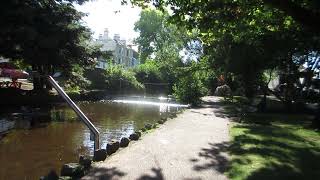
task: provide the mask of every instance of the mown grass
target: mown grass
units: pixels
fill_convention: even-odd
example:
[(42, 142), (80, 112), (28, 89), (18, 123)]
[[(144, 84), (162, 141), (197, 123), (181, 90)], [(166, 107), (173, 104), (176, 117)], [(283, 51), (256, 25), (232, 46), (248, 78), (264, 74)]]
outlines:
[(228, 151), (231, 156), (231, 161), (226, 172), (229, 178), (234, 180), (251, 179), (263, 180), (264, 179), (272, 180), (281, 179), (294, 179), (298, 180), (313, 179), (320, 179), (320, 133), (310, 128), (310, 121), (311, 117), (305, 115), (273, 114), (252, 114), (243, 118), (242, 123), (234, 123), (231, 127), (230, 132), (232, 139), (231, 144)]

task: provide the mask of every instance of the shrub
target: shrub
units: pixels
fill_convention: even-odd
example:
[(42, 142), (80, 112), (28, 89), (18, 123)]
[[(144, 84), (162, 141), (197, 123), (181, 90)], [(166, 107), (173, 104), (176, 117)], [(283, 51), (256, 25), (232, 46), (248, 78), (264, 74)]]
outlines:
[(166, 82), (163, 78), (163, 77), (159, 70), (159, 67), (156, 61), (151, 60), (147, 60), (145, 64), (142, 64), (138, 66), (138, 67), (134, 69), (136, 79), (145, 85), (146, 91), (149, 94), (157, 94), (161, 93), (166, 92), (168, 88), (167, 88)]
[(136, 93), (143, 92), (144, 88), (143, 84), (137, 81), (135, 77), (135, 73), (133, 71), (125, 69), (122, 66), (109, 64), (108, 68), (106, 69), (95, 69), (91, 70), (91, 69), (86, 71), (86, 75), (91, 82), (91, 88), (94, 89), (99, 89), (108, 90), (115, 93), (121, 91), (127, 93)]
[(145, 83), (159, 83), (163, 82), (163, 78), (162, 78), (158, 67), (156, 62), (152, 60), (147, 60), (145, 64), (142, 64), (138, 66), (138, 67), (134, 69), (136, 79), (140, 82)]
[(109, 90), (115, 92), (121, 91), (125, 91), (129, 93), (132, 93), (143, 92), (144, 88), (144, 86), (140, 83), (139, 83), (135, 77), (135, 75), (133, 71), (127, 70), (122, 67), (118, 65), (114, 65), (107, 68), (104, 73), (105, 83), (106, 81)]
[(190, 104), (194, 106), (194, 105), (198, 105), (201, 103), (201, 99), (200, 98), (206, 93), (206, 89), (200, 79), (197, 75), (196, 73), (191, 73), (186, 76), (181, 77), (178, 81), (179, 82), (175, 84), (173, 88), (174, 92), (174, 96), (181, 102)]
[(73, 92), (78, 92), (81, 90), (86, 89), (90, 86), (91, 82), (92, 81), (90, 81), (84, 77), (84, 69), (78, 65), (74, 65), (69, 73), (66, 74), (66, 77), (62, 77), (60, 82), (62, 86), (66, 91)]
[(87, 77), (91, 82), (91, 84), (90, 88), (93, 89), (106, 89), (108, 88), (107, 84), (105, 80), (105, 70), (103, 69), (87, 69), (85, 73), (85, 77)]

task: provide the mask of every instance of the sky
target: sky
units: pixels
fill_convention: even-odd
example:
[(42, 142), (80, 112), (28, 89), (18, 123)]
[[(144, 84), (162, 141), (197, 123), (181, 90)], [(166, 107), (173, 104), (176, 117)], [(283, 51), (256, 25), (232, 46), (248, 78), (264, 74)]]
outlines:
[(140, 34), (133, 30), (135, 22), (139, 19), (139, 15), (142, 9), (138, 7), (132, 7), (132, 5), (121, 5), (121, 0), (92, 0), (94, 1), (89, 1), (82, 5), (75, 5), (76, 9), (80, 11), (89, 14), (83, 18), (87, 26), (92, 30), (94, 38), (98, 38), (99, 34), (102, 34), (105, 28), (108, 28), (109, 32), (109, 36), (112, 37), (115, 33), (120, 34), (120, 39), (125, 39), (130, 42)]

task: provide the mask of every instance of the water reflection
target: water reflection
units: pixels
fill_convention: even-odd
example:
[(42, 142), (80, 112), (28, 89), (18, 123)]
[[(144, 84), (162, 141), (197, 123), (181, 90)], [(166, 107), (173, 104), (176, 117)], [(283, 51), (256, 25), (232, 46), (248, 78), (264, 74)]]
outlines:
[[(45, 174), (51, 169), (59, 170), (62, 165), (67, 162), (77, 162), (79, 154), (92, 154), (94, 143), (90, 139), (90, 131), (83, 123), (79, 121), (74, 112), (67, 105), (60, 104), (52, 107), (46, 112), (41, 112), (42, 116), (27, 116), (14, 121), (7, 117), (6, 119), (0, 118), (0, 128), (9, 130), (13, 128), (0, 142), (0, 179), (38, 179), (41, 175)], [(153, 123), (159, 120), (161, 117), (166, 116), (166, 112), (175, 112), (177, 107), (163, 103), (150, 105), (150, 103), (136, 103), (94, 102), (84, 102), (78, 104), (80, 107), (101, 133), (101, 144), (104, 149), (107, 142), (112, 139), (119, 139), (124, 136), (128, 136), (134, 131), (143, 127), (146, 122)]]

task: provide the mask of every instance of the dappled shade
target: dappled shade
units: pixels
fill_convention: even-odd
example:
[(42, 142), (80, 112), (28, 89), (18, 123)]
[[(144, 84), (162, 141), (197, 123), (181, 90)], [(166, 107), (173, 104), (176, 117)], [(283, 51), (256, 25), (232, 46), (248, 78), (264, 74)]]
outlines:
[[(100, 180), (107, 180), (115, 178), (119, 178), (124, 176), (127, 174), (123, 172), (114, 167), (108, 168), (100, 167), (102, 168), (96, 167), (98, 168), (94, 168), (89, 174), (89, 176), (94, 176), (98, 178)], [(90, 179), (91, 178), (84, 177), (83, 180)]]
[[(228, 174), (232, 179), (271, 179), (316, 179), (320, 177), (320, 142), (318, 141), (320, 134), (311, 130), (305, 129), (308, 123), (304, 123), (291, 116), (274, 115), (274, 119), (268, 119), (272, 122), (269, 126), (253, 123), (250, 122), (250, 121), (235, 125), (232, 134), (233, 138), (229, 151), (233, 158), (231, 164)], [(287, 116), (287, 121), (282, 119)], [(304, 116), (297, 116), (302, 118)], [(306, 124), (305, 126), (300, 124)]]
[[(222, 173), (226, 172), (228, 163), (228, 160), (225, 154), (227, 152), (229, 145), (229, 143), (227, 142), (224, 142), (220, 143), (209, 143), (209, 148), (202, 148), (200, 152), (198, 153), (198, 157), (193, 159), (190, 159), (190, 161), (195, 163), (193, 169), (197, 171), (201, 171), (211, 169), (213, 169), (217, 171)], [(209, 163), (200, 164), (196, 163), (198, 162), (202, 159), (209, 159)]]

